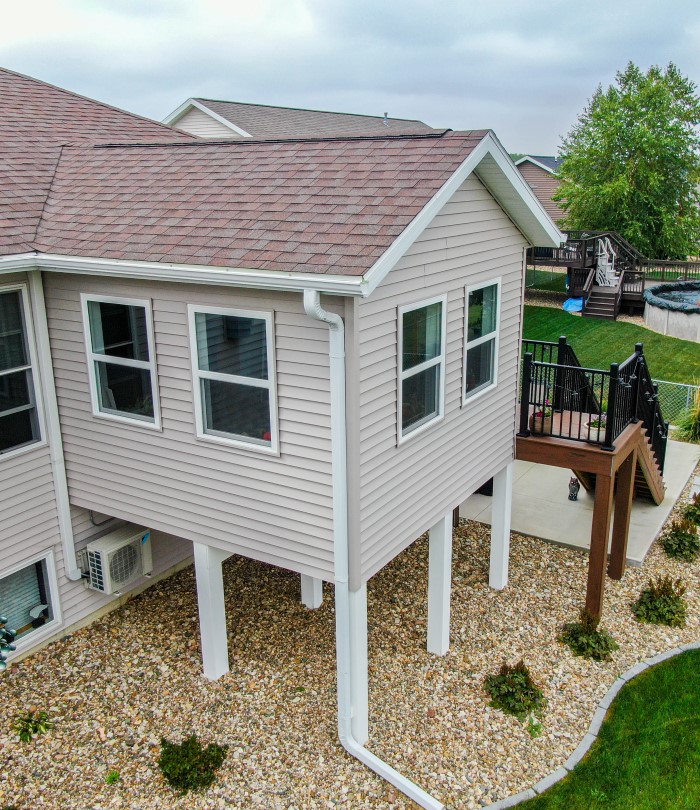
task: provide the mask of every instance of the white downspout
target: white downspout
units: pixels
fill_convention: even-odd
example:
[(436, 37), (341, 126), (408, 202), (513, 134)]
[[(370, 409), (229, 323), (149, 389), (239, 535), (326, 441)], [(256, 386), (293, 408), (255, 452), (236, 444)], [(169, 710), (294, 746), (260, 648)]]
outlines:
[(347, 510), (347, 471), (345, 367), (345, 337), (343, 320), (339, 315), (325, 311), (321, 305), (319, 291), (305, 290), (303, 296), (305, 313), (313, 318), (329, 325), (329, 351), (330, 373), (332, 474), (334, 541), (336, 640), (338, 708), (338, 732), (343, 748), (426, 810), (442, 810), (444, 805), (358, 743), (353, 737), (351, 728), (350, 643), (349, 564)]
[(56, 500), (60, 538), (62, 542), (65, 576), (75, 582), (82, 578), (82, 574), (77, 565), (71, 517), (61, 434), (47, 322), (47, 316), (41, 276), (41, 270), (28, 271), (31, 305), (33, 316), (34, 334), (38, 353), (39, 369), (44, 406), (44, 414)]

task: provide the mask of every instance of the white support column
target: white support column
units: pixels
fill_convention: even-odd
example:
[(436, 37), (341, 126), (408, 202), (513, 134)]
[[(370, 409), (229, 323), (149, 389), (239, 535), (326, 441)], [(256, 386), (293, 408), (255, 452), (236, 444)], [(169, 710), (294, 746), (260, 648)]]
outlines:
[(428, 599), (427, 651), (438, 655), (445, 655), (449, 648), (452, 544), (452, 512), (450, 512), (431, 528), (429, 534), (429, 566)]
[(193, 542), (194, 554), (203, 666), (204, 676), (214, 681), (229, 671), (227, 634), (222, 563), (231, 553), (201, 543)]
[(514, 461), (510, 463), (494, 476), (493, 481), (491, 536), (489, 582), (490, 587), (499, 590), (504, 589), (508, 582), (508, 575), (512, 498)]
[(350, 653), (351, 657), (350, 674), (351, 696), (351, 729), (353, 737), (360, 745), (364, 745), (368, 739), (368, 651), (367, 628), (367, 595), (366, 582), (356, 591), (349, 591), (350, 627)]
[(323, 580), (304, 574), (300, 574), (301, 584), (301, 602), (309, 609), (316, 609), (320, 607), (323, 599)]

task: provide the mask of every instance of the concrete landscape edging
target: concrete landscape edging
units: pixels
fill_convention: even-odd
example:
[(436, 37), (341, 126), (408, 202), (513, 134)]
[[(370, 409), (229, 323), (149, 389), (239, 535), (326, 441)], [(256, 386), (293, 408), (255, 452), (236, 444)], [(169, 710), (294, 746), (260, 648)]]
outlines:
[(530, 788), (485, 807), (484, 810), (506, 810), (538, 796), (569, 774), (586, 755), (597, 737), (608, 710), (621, 688), (637, 676), (653, 666), (689, 650), (700, 649), (700, 641), (681, 645), (641, 661), (619, 676), (599, 703), (587, 732), (579, 745), (564, 764), (543, 778)]

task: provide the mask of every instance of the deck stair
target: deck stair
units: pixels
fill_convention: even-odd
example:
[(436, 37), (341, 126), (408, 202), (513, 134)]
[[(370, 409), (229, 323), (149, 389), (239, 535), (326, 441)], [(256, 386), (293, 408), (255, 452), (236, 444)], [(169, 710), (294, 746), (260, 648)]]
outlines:
[(594, 285), (591, 290), (587, 301), (582, 313), (583, 317), (604, 319), (609, 320), (615, 320), (619, 310), (617, 308), (620, 295), (620, 281), (619, 277), (616, 286), (608, 286)]

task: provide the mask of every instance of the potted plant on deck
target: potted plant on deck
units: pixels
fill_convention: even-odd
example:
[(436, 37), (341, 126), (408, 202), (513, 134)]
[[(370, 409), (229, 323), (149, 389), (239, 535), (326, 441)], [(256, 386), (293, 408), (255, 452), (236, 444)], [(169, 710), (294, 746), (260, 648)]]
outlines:
[(598, 414), (590, 414), (593, 418), (585, 424), (588, 433), (587, 439), (593, 442), (602, 443), (605, 439), (607, 416), (607, 402), (603, 401), (601, 405), (601, 412)]
[(530, 430), (535, 433), (547, 434), (551, 434), (552, 430), (552, 420), (553, 410), (550, 402), (548, 399), (541, 405), (535, 405), (535, 411), (530, 415), (529, 426)]

